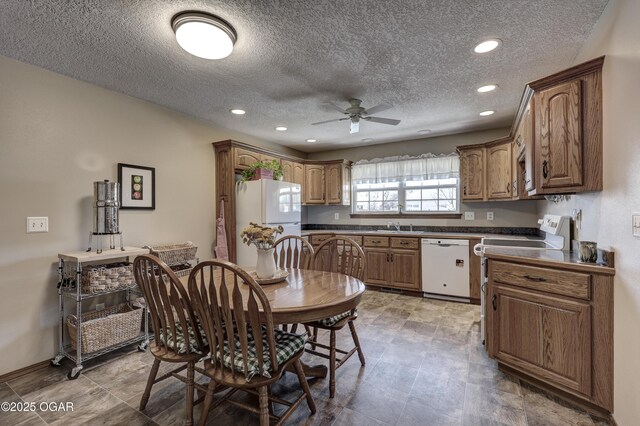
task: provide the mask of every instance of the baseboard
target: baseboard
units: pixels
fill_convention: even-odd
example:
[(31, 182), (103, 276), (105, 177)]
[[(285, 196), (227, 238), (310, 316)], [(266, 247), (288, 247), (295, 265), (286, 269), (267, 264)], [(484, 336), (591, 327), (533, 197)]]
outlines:
[(50, 360), (45, 360), (47, 361), (42, 361), (32, 365), (1, 375), (0, 376), (0, 383), (2, 383), (10, 381), (38, 370), (48, 367), (50, 364)]

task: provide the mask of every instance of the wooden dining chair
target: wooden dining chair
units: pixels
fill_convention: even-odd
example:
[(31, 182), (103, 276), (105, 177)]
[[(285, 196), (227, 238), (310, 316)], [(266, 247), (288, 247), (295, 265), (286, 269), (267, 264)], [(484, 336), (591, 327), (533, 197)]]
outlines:
[(276, 261), (276, 265), (281, 268), (309, 269), (314, 252), (312, 245), (306, 240), (298, 236), (288, 235), (289, 236), (284, 236), (277, 240), (274, 245), (274, 256)]
[[(261, 426), (269, 425), (271, 418), (279, 425), (296, 409), (305, 398), (311, 413), (316, 413), (316, 408), (300, 362), (307, 336), (284, 332), (274, 328), (270, 304), (262, 289), (248, 273), (232, 263), (221, 260), (211, 260), (196, 264), (189, 277), (189, 292), (196, 312), (210, 346), (210, 357), (204, 361), (204, 372), (210, 379), (199, 424), (205, 425), (209, 411), (225, 401), (258, 414)], [(292, 366), (299, 380), (303, 393), (292, 402), (271, 395), (270, 386), (280, 378), (285, 368)], [(259, 400), (258, 408), (243, 402), (230, 399), (239, 389), (258, 396)], [(231, 388), (214, 403), (213, 398), (217, 384)], [(282, 415), (276, 417), (271, 409), (273, 402), (289, 407)]]
[[(207, 343), (199, 327), (186, 289), (175, 274), (162, 260), (152, 255), (139, 255), (134, 261), (134, 277), (143, 294), (153, 327), (154, 339), (150, 346), (150, 352), (155, 357), (140, 404), (140, 411), (144, 410), (149, 400), (152, 388), (157, 383), (170, 377), (174, 377), (186, 383), (185, 412), (184, 425), (193, 425), (194, 387), (204, 392), (207, 388), (194, 382), (195, 371), (204, 372), (194, 365), (208, 353)], [(157, 375), (161, 362), (179, 364), (178, 367), (158, 378)], [(186, 369), (186, 376), (177, 374)]]
[[(335, 396), (335, 372), (356, 350), (362, 366), (365, 366), (365, 359), (356, 331), (354, 322), (357, 317), (357, 309), (352, 310), (323, 320), (304, 324), (310, 337), (310, 348), (306, 349), (307, 352), (329, 360), (330, 380), (330, 399)], [(352, 239), (345, 237), (333, 237), (322, 243), (317, 249), (312, 260), (312, 269), (331, 272), (336, 272), (351, 276), (360, 280), (364, 280), (364, 275), (366, 260), (362, 248)], [(348, 351), (336, 347), (336, 332), (342, 329), (345, 325), (349, 326), (354, 344), (353, 348)], [(324, 329), (330, 332), (329, 345), (318, 343), (317, 338), (318, 329)], [(317, 347), (328, 350), (328, 354), (316, 351)], [(336, 358), (338, 353), (343, 355), (340, 359)]]
[[(278, 268), (309, 269), (314, 253), (313, 246), (306, 240), (298, 236), (289, 235), (279, 238), (274, 244), (274, 257)], [(295, 333), (299, 324), (291, 324), (291, 332)], [(289, 325), (284, 323), (281, 328), (288, 332)]]

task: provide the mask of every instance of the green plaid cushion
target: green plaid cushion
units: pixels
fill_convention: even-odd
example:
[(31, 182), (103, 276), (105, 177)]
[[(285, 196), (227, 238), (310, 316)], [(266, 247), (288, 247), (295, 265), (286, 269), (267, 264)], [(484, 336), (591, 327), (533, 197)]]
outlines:
[[(274, 334), (276, 357), (279, 366), (303, 349), (307, 339), (307, 335), (301, 335), (285, 332), (274, 328)], [(266, 334), (266, 329), (263, 325), (262, 329), (263, 355), (263, 370), (260, 372), (256, 348), (253, 333), (248, 333), (248, 357), (246, 378), (248, 382), (257, 374), (267, 378), (271, 377), (270, 372), (272, 368), (269, 356), (268, 346)], [(234, 344), (234, 362), (232, 367), (231, 355), (228, 342), (225, 342), (224, 351), (222, 358), (223, 364), (228, 368), (233, 368), (237, 371), (244, 374), (244, 366), (242, 352), (239, 339), (237, 335)], [(220, 359), (219, 351), (216, 358)]]
[[(184, 333), (180, 324), (180, 322), (175, 322), (177, 347), (179, 354), (187, 354), (187, 344)], [(194, 330), (190, 324), (188, 324), (188, 341), (190, 352), (202, 353), (202, 349), (198, 345)], [(160, 328), (160, 341), (168, 347), (173, 348), (174, 344), (171, 328), (167, 329), (167, 341), (165, 344), (163, 330)], [(197, 325), (204, 344), (208, 345), (204, 331), (200, 323), (197, 321)]]
[[(323, 326), (327, 327), (331, 327), (337, 323), (341, 320), (351, 315), (351, 311), (348, 311), (341, 314), (337, 315), (321, 320), (317, 321), (317, 323)], [(353, 315), (357, 317), (357, 312)]]

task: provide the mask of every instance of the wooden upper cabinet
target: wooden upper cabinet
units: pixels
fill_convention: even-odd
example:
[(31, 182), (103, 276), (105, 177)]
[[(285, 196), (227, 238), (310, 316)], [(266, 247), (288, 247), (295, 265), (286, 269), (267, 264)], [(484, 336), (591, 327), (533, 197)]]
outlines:
[(524, 191), (531, 191), (535, 189), (535, 182), (534, 163), (535, 159), (534, 150), (535, 145), (534, 132), (534, 122), (533, 118), (534, 114), (533, 107), (533, 101), (530, 101), (529, 105), (523, 119), (524, 123), (523, 135), (524, 139)]
[(335, 164), (327, 164), (325, 168), (326, 188), (326, 204), (342, 204), (343, 184), (343, 165), (339, 163)]
[(488, 199), (508, 199), (512, 198), (512, 182), (511, 178), (512, 160), (512, 145), (510, 141), (487, 147), (487, 195)]
[(234, 150), (234, 168), (237, 170), (243, 170), (249, 168), (252, 164), (261, 160), (261, 154), (257, 152), (241, 148), (235, 147)]
[(519, 170), (520, 170), (518, 158), (519, 152), (519, 148), (515, 141), (511, 145), (511, 198), (514, 200), (519, 200), (521, 191), (520, 176)]
[(463, 147), (459, 147), (460, 154), (461, 168), (462, 194), (462, 201), (476, 201), (485, 199), (485, 148), (474, 148), (466, 149)]
[(600, 57), (529, 84), (534, 93), (532, 101), (533, 130), (532, 175), (533, 182), (527, 186), (535, 195), (574, 193), (602, 190), (602, 67), (605, 57)]
[(304, 204), (325, 204), (325, 168), (324, 164), (304, 164)]
[(583, 182), (583, 153), (582, 130), (582, 84), (580, 80), (576, 80), (543, 91), (536, 94), (537, 116), (537, 132), (539, 139), (539, 160), (540, 174), (542, 178), (540, 184), (542, 189), (580, 186)]
[(281, 163), (282, 172), (283, 176), (283, 181), (288, 182), (294, 182), (293, 163), (292, 161), (284, 160), (282, 160)]
[(292, 164), (293, 171), (292, 174), (293, 174), (293, 178), (292, 182), (297, 183), (304, 187), (304, 166), (302, 163), (294, 162)]
[(280, 161), (277, 157), (265, 154), (260, 154), (260, 160), (264, 162), (270, 161), (274, 161), (274, 160), (279, 162)]

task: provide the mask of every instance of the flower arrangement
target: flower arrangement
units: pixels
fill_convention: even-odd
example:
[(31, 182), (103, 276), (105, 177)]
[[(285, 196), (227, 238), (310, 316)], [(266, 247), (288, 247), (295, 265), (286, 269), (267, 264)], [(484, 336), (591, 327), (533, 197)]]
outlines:
[(243, 242), (248, 245), (254, 244), (258, 249), (267, 250), (273, 248), (277, 235), (282, 234), (284, 230), (282, 226), (280, 225), (276, 227), (264, 227), (252, 222), (242, 230), (241, 235)]

